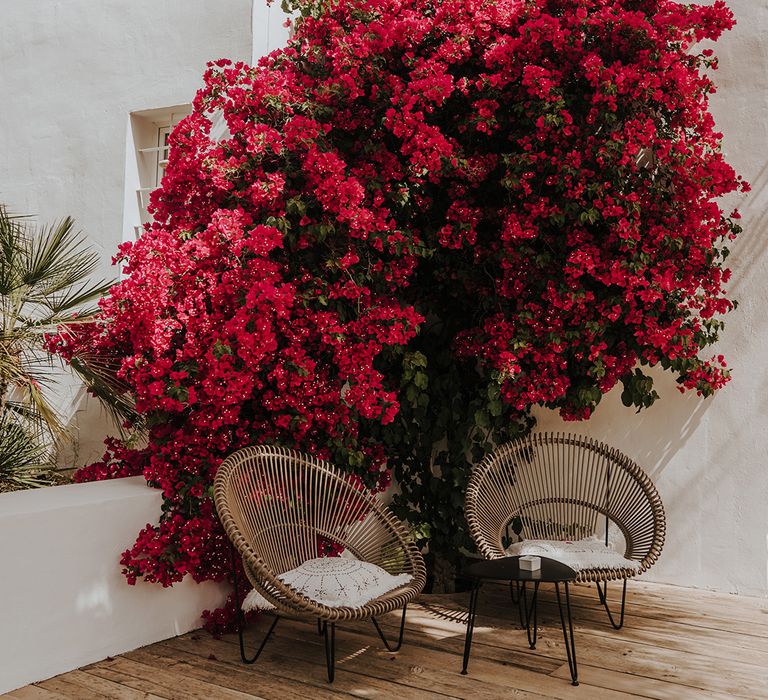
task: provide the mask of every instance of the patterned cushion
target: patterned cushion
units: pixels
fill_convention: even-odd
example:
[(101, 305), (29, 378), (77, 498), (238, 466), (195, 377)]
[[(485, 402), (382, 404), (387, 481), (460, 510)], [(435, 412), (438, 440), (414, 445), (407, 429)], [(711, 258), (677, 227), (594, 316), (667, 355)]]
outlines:
[(535, 555), (559, 561), (577, 572), (586, 569), (629, 569), (637, 572), (641, 566), (639, 561), (627, 559), (619, 552), (606, 545), (603, 541), (595, 537), (574, 541), (541, 540), (537, 539), (524, 540), (510, 545), (505, 551), (510, 556)]
[[(386, 593), (409, 583), (413, 577), (409, 574), (392, 575), (376, 565), (345, 557), (324, 557), (306, 561), (298, 567), (278, 576), (281, 581), (289, 585), (295, 590), (315, 602), (331, 607), (360, 607)], [(273, 608), (271, 604), (254, 589), (246, 597), (242, 606), (244, 611)]]

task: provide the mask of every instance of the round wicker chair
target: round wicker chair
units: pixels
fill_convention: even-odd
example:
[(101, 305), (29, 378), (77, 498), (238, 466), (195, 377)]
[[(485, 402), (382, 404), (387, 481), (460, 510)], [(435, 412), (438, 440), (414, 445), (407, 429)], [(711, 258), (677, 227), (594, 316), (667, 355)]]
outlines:
[[(606, 546), (619, 531), (624, 541), (624, 557), (640, 562), (639, 569), (586, 569), (578, 572), (577, 582), (596, 582), (599, 597), (614, 628), (623, 626), (627, 579), (650, 568), (658, 558), (664, 542), (666, 525), (663, 505), (654, 485), (642, 469), (619, 451), (592, 439), (568, 434), (535, 433), (529, 436), (502, 445), (488, 455), (472, 472), (465, 499), (465, 510), (470, 533), (480, 553), (490, 559), (505, 557), (505, 544), (513, 527), (526, 539), (574, 540), (592, 536), (605, 537)], [(607, 585), (611, 580), (623, 580), (620, 618), (615, 620), (607, 601)]]
[[(218, 469), (214, 485), (214, 498), (217, 511), (233, 547), (233, 573), (236, 553), (241, 556), (246, 574), (253, 587), (275, 606), (277, 615), (253, 658), (246, 657), (243, 639), (243, 615), (238, 605), (238, 629), (242, 661), (252, 663), (257, 659), (281, 615), (317, 618), (319, 632), (324, 636), (329, 681), (333, 681), (335, 665), (335, 624), (341, 621), (371, 619), (388, 651), (397, 651), (402, 643), (407, 604), (421, 592), (427, 579), (421, 553), (408, 539), (406, 528), (381, 502), (324, 461), (284, 448), (269, 446), (256, 446), (242, 449), (227, 457)], [(392, 574), (408, 573), (413, 577), (410, 583), (387, 593), (360, 607), (329, 607), (306, 597), (280, 580), (278, 576), (319, 555), (322, 542), (340, 545), (359, 560), (375, 564)], [(389, 645), (375, 617), (402, 607), (403, 612), (396, 646)]]

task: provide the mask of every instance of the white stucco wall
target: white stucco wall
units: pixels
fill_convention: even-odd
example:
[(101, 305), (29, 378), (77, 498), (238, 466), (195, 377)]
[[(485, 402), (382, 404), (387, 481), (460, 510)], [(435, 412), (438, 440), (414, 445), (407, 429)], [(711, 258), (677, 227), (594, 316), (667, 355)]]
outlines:
[(768, 60), (768, 2), (751, 0), (728, 0), (739, 24), (716, 45), (721, 67), (714, 75), (720, 91), (712, 97), (712, 106), (730, 163), (753, 184), (753, 192), (739, 199), (745, 232), (731, 247), (730, 265), (734, 273), (730, 288), (740, 307), (727, 317), (727, 327), (713, 353), (724, 353), (733, 369), (733, 381), (715, 397), (704, 401), (693, 395), (680, 396), (671, 380), (657, 373), (657, 388), (662, 398), (652, 408), (637, 415), (620, 404), (620, 390), (606, 396), (589, 423), (565, 424), (548, 411), (537, 411), (542, 429), (578, 431), (598, 437), (624, 450), (652, 473), (664, 500), (668, 519), (667, 541), (659, 563), (646, 576), (660, 581), (760, 596), (768, 596), (768, 317), (765, 292), (768, 285)]
[(161, 504), (161, 491), (149, 488), (141, 477), (56, 487), (39, 490), (0, 494), (0, 693), (200, 627), (200, 611), (219, 607), (225, 598), (225, 588), (215, 583), (196, 584), (189, 579), (169, 589), (141, 582), (129, 587), (120, 572), (119, 557), (148, 522), (157, 522)]

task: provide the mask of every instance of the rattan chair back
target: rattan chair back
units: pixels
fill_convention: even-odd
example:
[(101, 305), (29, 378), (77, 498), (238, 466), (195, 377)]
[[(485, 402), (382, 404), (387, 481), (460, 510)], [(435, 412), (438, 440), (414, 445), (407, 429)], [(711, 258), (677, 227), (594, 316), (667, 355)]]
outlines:
[[(617, 450), (590, 438), (567, 434), (535, 433), (527, 437), (504, 444), (489, 454), (473, 472), (466, 495), (466, 515), (472, 537), (480, 552), (487, 558), (503, 557), (512, 531), (521, 526), (520, 536), (525, 539), (576, 540), (595, 535), (613, 540), (616, 529), (623, 535), (624, 557), (641, 562), (641, 571), (650, 567), (659, 556), (665, 537), (665, 515), (660, 497), (653, 483), (640, 467)], [(581, 571), (580, 580), (595, 580), (618, 577), (617, 572), (605, 577), (599, 570)], [(633, 575), (633, 570), (621, 570), (620, 575)]]
[[(422, 589), (425, 581), (425, 569), (421, 554), (409, 540), (407, 530), (376, 497), (326, 462), (289, 449), (272, 446), (254, 446), (237, 451), (224, 460), (215, 477), (214, 495), (217, 511), (227, 533), (243, 559), (249, 579), (271, 601), (284, 610), (307, 612), (331, 619), (340, 617), (340, 609), (328, 609), (303, 598), (276, 577), (306, 561), (320, 556), (323, 545), (331, 543), (339, 545), (360, 560), (375, 564), (393, 574), (408, 573), (414, 577), (411, 587), (390, 596), (396, 605), (384, 605), (388, 609), (401, 607)], [(363, 617), (372, 614), (371, 610), (360, 608), (357, 613), (346, 613), (344, 617)]]

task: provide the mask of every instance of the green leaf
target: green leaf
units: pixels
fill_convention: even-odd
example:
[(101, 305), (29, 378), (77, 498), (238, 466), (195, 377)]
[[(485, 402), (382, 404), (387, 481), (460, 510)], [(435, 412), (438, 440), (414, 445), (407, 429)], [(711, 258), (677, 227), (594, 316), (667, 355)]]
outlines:
[(490, 417), (487, 411), (483, 410), (479, 410), (474, 413), (474, 420), (475, 424), (478, 428), (485, 429), (490, 428)]

